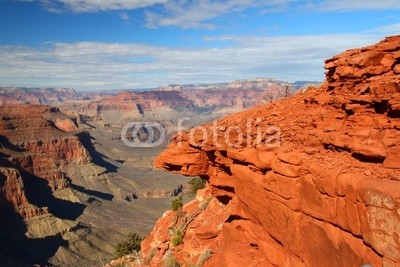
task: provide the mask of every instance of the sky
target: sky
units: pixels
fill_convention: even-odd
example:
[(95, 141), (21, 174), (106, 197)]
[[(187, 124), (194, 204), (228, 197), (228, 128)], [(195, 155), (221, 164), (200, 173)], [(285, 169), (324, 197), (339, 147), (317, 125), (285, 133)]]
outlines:
[(161, 85), (175, 84), (223, 82), (259, 77), (269, 77), (291, 82), (299, 80), (320, 81), (324, 79), (323, 61), (349, 48), (360, 47), (375, 43), (390, 35), (400, 34), (400, 0), (229, 0), (7, 0), (0, 0), (0, 86), (45, 87), (66, 87), (78, 90), (131, 89), (154, 88)]

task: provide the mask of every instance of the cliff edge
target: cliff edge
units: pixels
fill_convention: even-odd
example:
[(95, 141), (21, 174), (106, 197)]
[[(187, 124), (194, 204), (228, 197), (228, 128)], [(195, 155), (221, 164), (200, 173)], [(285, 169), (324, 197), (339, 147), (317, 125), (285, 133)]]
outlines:
[[(142, 257), (149, 266), (159, 266), (168, 261), (177, 261), (183, 266), (194, 264), (208, 266), (360, 266), (365, 263), (374, 266), (398, 266), (400, 262), (400, 49), (400, 36), (392, 36), (372, 46), (350, 50), (325, 61), (326, 79), (321, 87), (302, 91), (287, 99), (254, 108), (196, 128), (176, 136), (172, 144), (155, 160), (155, 167), (190, 176), (199, 176), (208, 181), (206, 189), (199, 191), (196, 199), (186, 204), (179, 213), (171, 211), (166, 212), (142, 244)], [(181, 233), (182, 242), (172, 242), (178, 229)]]

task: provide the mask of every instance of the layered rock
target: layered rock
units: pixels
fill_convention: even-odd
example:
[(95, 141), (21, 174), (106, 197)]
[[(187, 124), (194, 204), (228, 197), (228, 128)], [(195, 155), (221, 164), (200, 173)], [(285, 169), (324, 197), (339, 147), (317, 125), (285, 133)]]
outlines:
[(38, 208), (30, 204), (25, 194), (25, 184), (27, 181), (35, 183), (32, 179), (44, 179), (50, 188), (54, 190), (60, 189), (68, 187), (68, 181), (65, 176), (61, 171), (61, 168), (70, 164), (90, 163), (91, 159), (88, 152), (82, 144), (76, 132), (77, 128), (74, 122), (67, 116), (61, 113), (58, 109), (41, 105), (6, 105), (0, 107), (0, 174), (2, 179), (1, 186), (1, 190), (2, 206), (11, 205), (15, 212), (24, 218), (47, 213), (46, 209)]
[(21, 174), (18, 169), (7, 167), (0, 167), (0, 221), (10, 220), (15, 218), (12, 214), (18, 215), (24, 218), (27, 218), (45, 214), (48, 213), (48, 209), (46, 208), (37, 207), (28, 202), (25, 192), (24, 185)]
[(295, 89), (290, 83), (268, 78), (260, 78), (256, 79), (239, 80), (228, 83), (204, 84), (174, 85), (159, 87), (158, 90), (163, 91), (177, 91), (192, 101), (197, 107), (228, 107), (247, 108), (255, 106), (281, 98), (286, 97), (294, 93)]
[(147, 91), (143, 92), (122, 92), (114, 96), (107, 97), (100, 101), (94, 102), (90, 104), (89, 108), (95, 105), (98, 112), (110, 110), (117, 110), (132, 111), (136, 112), (141, 113), (145, 110), (149, 110), (154, 109), (160, 107), (168, 107), (174, 109), (181, 108), (185, 108), (192, 107), (193, 103), (189, 100), (181, 96), (179, 92), (173, 91), (168, 91), (164, 92), (160, 91)]
[(70, 100), (75, 100), (82, 99), (84, 95), (76, 92), (72, 89), (66, 88), (32, 88), (10, 87), (0, 87), (0, 105), (19, 104), (27, 103), (34, 104), (53, 104)]
[[(142, 258), (151, 266), (160, 266), (163, 261), (173, 258), (186, 266), (197, 263), (209, 251), (204, 266), (360, 266), (365, 263), (374, 266), (396, 266), (400, 264), (400, 201), (400, 84), (399, 68), (400, 60), (400, 36), (394, 36), (372, 46), (347, 51), (326, 61), (326, 80), (320, 88), (313, 90), (304, 90), (289, 98), (242, 112), (176, 136), (172, 144), (154, 161), (157, 167), (173, 172), (191, 176), (200, 176), (207, 180), (209, 193), (201, 192), (197, 199), (185, 205), (180, 213), (167, 212), (142, 244)], [(182, 230), (183, 242), (174, 246), (171, 241), (177, 228)]]

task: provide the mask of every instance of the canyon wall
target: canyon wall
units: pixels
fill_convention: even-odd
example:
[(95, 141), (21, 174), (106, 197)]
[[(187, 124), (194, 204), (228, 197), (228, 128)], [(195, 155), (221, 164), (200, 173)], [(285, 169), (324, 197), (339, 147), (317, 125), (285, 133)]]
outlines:
[[(151, 234), (142, 243), (142, 254), (144, 262), (151, 266), (159, 266), (168, 261), (178, 261), (184, 266), (195, 264), (207, 266), (360, 266), (365, 263), (374, 266), (398, 266), (400, 262), (400, 77), (400, 36), (393, 36), (371, 46), (347, 51), (325, 62), (326, 80), (320, 88), (300, 91), (291, 97), (229, 116), (191, 131), (176, 136), (170, 147), (156, 159), (155, 165), (165, 170), (190, 176), (199, 176), (208, 181), (206, 189), (198, 192), (197, 198), (184, 206), (182, 211), (177, 212), (169, 211), (159, 220)], [(181, 242), (175, 242), (179, 230), (183, 238)]]
[(71, 118), (61, 113), (58, 109), (41, 105), (21, 105), (17, 104), (0, 106), (0, 178), (1, 204), (6, 217), (12, 214), (12, 209), (23, 218), (39, 215), (47, 212), (45, 208), (36, 207), (28, 202), (25, 192), (26, 183), (36, 183), (34, 179), (43, 179), (53, 191), (68, 187), (69, 183), (61, 169), (69, 164), (82, 164), (89, 163), (91, 159), (88, 152), (82, 144), (77, 134), (77, 126)]
[(163, 91), (175, 91), (179, 92), (184, 96), (191, 100), (197, 107), (228, 107), (247, 108), (273, 101), (290, 95), (294, 93), (296, 89), (292, 84), (274, 79), (268, 78), (259, 78), (257, 79), (239, 80), (228, 83), (202, 84), (177, 85), (163, 86), (159, 87), (158, 90)]
[(57, 107), (64, 113), (76, 117), (76, 123), (94, 121), (106, 124), (122, 125), (128, 121), (149, 120), (168, 120), (180, 116), (182, 111), (189, 113), (184, 115), (194, 115), (204, 112), (223, 110), (221, 114), (231, 113), (278, 99), (294, 93), (296, 86), (287, 82), (266, 78), (240, 80), (229, 83), (222, 83), (195, 85), (180, 85), (160, 86), (157, 90), (137, 91), (132, 90), (128, 91), (117, 90), (102, 92), (77, 92), (72, 89), (62, 88), (10, 88), (0, 87), (0, 106), (16, 104), (44, 104)]

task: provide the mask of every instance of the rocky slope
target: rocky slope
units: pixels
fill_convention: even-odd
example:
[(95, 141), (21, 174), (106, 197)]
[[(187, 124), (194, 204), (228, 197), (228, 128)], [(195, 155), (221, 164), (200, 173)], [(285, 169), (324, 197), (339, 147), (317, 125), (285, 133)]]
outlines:
[[(289, 98), (242, 112), (203, 126), (203, 130), (193, 131), (176, 136), (173, 143), (154, 161), (157, 167), (173, 172), (191, 176), (200, 176), (208, 181), (208, 188), (198, 193), (197, 199), (185, 205), (182, 211), (177, 213), (169, 211), (160, 219), (152, 232), (142, 244), (142, 258), (149, 266), (160, 266), (164, 263), (178, 261), (184, 266), (195, 264), (207, 266), (360, 266), (365, 263), (374, 266), (398, 266), (400, 262), (400, 81), (400, 36), (393, 36), (371, 46), (347, 51), (326, 61), (326, 80), (320, 88), (302, 91)], [(178, 229), (183, 237), (182, 242), (170, 242), (176, 237)]]
[[(40, 105), (6, 105), (0, 107), (0, 172), (3, 179), (1, 189), (3, 193), (2, 197), (5, 202), (9, 202), (16, 212), (24, 218), (42, 214), (41, 209), (32, 206), (27, 200), (25, 194), (23, 177), (25, 177), (25, 181), (33, 179), (44, 179), (52, 190), (62, 189), (68, 186), (68, 181), (59, 169), (69, 164), (76, 164), (87, 163), (91, 161), (88, 151), (84, 148), (79, 139), (73, 132), (77, 130), (77, 126), (71, 118), (59, 112), (58, 109)], [(28, 206), (33, 210), (26, 209)]]

